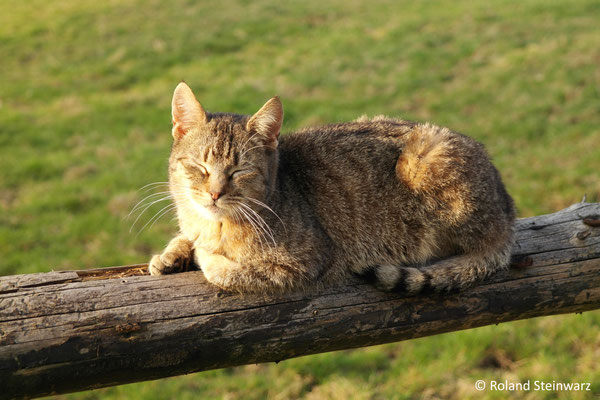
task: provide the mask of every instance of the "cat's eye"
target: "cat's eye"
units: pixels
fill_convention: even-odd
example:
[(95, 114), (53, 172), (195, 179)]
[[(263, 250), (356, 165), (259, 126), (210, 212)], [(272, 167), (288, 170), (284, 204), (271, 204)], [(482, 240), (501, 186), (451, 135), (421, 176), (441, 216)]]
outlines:
[(230, 177), (233, 179), (238, 178), (245, 175), (249, 174), (251, 171), (247, 169), (239, 169), (235, 170), (230, 173)]
[(195, 168), (198, 170), (204, 175), (206, 176), (208, 175), (208, 171), (207, 170), (204, 166), (200, 165), (199, 165)]
[(187, 175), (191, 177), (198, 176), (196, 175), (208, 176), (208, 172), (206, 168), (203, 166), (199, 164), (193, 163), (184, 163), (186, 170)]

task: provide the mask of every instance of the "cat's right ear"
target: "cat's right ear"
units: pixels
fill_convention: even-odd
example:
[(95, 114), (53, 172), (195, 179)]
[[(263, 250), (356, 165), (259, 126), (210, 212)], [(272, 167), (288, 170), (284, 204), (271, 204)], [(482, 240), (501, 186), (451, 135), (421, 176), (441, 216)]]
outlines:
[(178, 140), (191, 130), (206, 122), (206, 113), (200, 104), (196, 99), (192, 91), (185, 82), (180, 82), (174, 92), (172, 102), (172, 117), (173, 125), (172, 134), (175, 140)]
[(280, 97), (273, 97), (256, 113), (251, 117), (247, 123), (247, 129), (258, 133), (264, 137), (267, 145), (274, 147), (276, 147), (278, 143), (278, 138), (283, 122), (283, 106), (279, 98)]

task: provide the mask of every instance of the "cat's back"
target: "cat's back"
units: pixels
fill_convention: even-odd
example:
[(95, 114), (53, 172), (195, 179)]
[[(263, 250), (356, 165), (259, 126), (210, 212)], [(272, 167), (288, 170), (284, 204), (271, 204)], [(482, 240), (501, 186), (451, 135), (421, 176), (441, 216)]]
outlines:
[(343, 243), (344, 249), (354, 248), (353, 254), (391, 254), (390, 259), (411, 253), (422, 254), (415, 261), (431, 256), (433, 237), (446, 236), (445, 232), (456, 234), (484, 224), (503, 224), (514, 217), (511, 200), (504, 189), (498, 173), (491, 163), (483, 146), (467, 136), (427, 123), (418, 123), (381, 117), (370, 119), (362, 118), (352, 122), (309, 128), (282, 136), (279, 147), (280, 155), (279, 173), (282, 191), (288, 200), (307, 203), (319, 222), (336, 243)]
[(416, 124), (412, 122), (379, 117), (374, 119), (361, 118), (355, 121), (305, 128), (299, 131), (282, 135), (279, 146), (281, 173), (291, 174), (299, 181), (309, 180), (311, 185), (327, 184), (329, 189), (325, 187), (319, 189), (327, 191), (334, 188), (329, 187), (334, 182), (345, 187), (364, 182), (365, 174), (375, 181), (385, 177), (385, 172), (393, 171), (393, 167), (404, 145), (404, 138)]
[(362, 117), (355, 121), (303, 128), (298, 131), (283, 135), (280, 139), (279, 150), (283, 153), (293, 152), (299, 154), (309, 153), (319, 155), (323, 153), (329, 155), (345, 154), (352, 156), (353, 151), (359, 154), (364, 154), (365, 149), (371, 153), (379, 149), (373, 147), (379, 144), (397, 144), (402, 141), (402, 137), (411, 131), (417, 124), (414, 122), (388, 118), (381, 116), (370, 119)]
[(491, 164), (483, 146), (467, 136), (427, 123), (420, 123), (379, 116), (372, 119), (362, 117), (355, 121), (307, 128), (281, 136), (279, 145), (281, 173), (295, 175), (298, 180), (310, 180), (313, 185), (322, 182), (330, 185), (346, 187), (354, 185), (355, 190), (362, 186), (369, 192), (369, 196), (390, 195), (386, 189), (399, 189), (390, 183), (401, 182), (400, 188), (415, 191), (428, 191), (441, 186), (440, 178), (456, 180), (472, 173), (489, 172)]

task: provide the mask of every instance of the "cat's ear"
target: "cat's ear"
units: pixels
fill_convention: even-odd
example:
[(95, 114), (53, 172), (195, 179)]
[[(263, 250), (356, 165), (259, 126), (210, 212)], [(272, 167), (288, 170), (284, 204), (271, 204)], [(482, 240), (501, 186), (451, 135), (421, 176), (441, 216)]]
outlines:
[(173, 126), (172, 133), (175, 140), (180, 139), (182, 137), (192, 129), (197, 128), (198, 126), (206, 121), (206, 113), (200, 104), (196, 99), (192, 91), (185, 82), (180, 82), (174, 92), (172, 102), (172, 116)]
[(277, 146), (278, 138), (283, 122), (283, 106), (279, 98), (280, 97), (273, 97), (256, 113), (250, 118), (247, 124), (247, 129), (258, 133), (266, 139), (266, 144), (275, 147)]

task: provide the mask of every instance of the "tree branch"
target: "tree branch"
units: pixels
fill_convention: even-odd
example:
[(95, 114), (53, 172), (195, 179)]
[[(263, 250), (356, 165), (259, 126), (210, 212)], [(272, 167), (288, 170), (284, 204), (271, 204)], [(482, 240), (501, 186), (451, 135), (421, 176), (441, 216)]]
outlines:
[(243, 296), (221, 293), (205, 281), (200, 271), (157, 277), (146, 276), (145, 264), (92, 270), (9, 276), (0, 279), (0, 398), (22, 398), (77, 391), (237, 365), (274, 361), (310, 354), (386, 343), (538, 316), (600, 309), (600, 203), (578, 203), (558, 213), (518, 220), (512, 270), (495, 276), (479, 286), (460, 293), (411, 297), (383, 293), (360, 281), (351, 280), (339, 286), (281, 296)]

